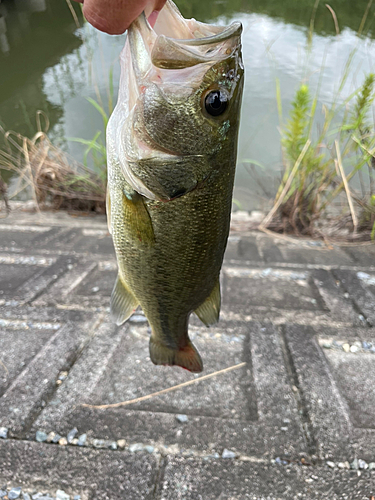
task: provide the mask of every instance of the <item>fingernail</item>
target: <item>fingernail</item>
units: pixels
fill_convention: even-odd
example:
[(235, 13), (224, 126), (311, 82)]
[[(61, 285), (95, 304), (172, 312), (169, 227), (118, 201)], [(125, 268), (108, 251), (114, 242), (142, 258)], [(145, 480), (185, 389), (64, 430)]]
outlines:
[(150, 15), (148, 18), (148, 21), (151, 27), (153, 28), (156, 22), (159, 12), (159, 11), (154, 10)]

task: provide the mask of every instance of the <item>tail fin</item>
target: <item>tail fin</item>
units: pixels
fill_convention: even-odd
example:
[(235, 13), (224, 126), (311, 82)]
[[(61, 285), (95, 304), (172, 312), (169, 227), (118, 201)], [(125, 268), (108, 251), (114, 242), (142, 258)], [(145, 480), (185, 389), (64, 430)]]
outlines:
[(203, 362), (198, 352), (189, 339), (186, 346), (178, 350), (172, 349), (166, 346), (161, 342), (155, 339), (151, 336), (149, 348), (150, 348), (150, 357), (152, 362), (156, 365), (176, 365), (195, 373), (203, 372)]

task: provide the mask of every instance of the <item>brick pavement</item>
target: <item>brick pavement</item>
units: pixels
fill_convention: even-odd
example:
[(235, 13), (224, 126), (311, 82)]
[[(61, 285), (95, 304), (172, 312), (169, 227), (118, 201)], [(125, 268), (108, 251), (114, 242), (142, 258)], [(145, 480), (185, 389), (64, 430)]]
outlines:
[(231, 232), (222, 273), (223, 304), (220, 323), (208, 330), (192, 317), (190, 333), (204, 360), (205, 375), (237, 365), (241, 366), (200, 382), (126, 406), (102, 409), (83, 405), (106, 405), (137, 398), (201, 377), (176, 368), (156, 367), (150, 362), (148, 352), (149, 327), (140, 310), (120, 329), (108, 319), (109, 300), (116, 273), (116, 261), (104, 217), (71, 217), (63, 213), (35, 215), (16, 212), (0, 223), (0, 437), (0, 466), (0, 486), (22, 487), (24, 492), (42, 491), (54, 498), (58, 488), (83, 499), (292, 499), (370, 499), (375, 493), (374, 477), (375, 461), (375, 245), (327, 247), (320, 242), (275, 238), (259, 232)]

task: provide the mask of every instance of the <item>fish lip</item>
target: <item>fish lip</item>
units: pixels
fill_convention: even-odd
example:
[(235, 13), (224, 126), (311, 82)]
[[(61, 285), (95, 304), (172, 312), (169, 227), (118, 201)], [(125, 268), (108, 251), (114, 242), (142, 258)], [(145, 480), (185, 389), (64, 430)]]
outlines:
[(183, 39), (168, 37), (162, 34), (158, 36), (167, 38), (172, 41), (179, 44), (191, 46), (201, 46), (219, 43), (235, 37), (240, 37), (242, 30), (242, 23), (237, 21), (232, 23), (228, 26), (221, 32), (210, 36), (194, 38), (190, 39)]

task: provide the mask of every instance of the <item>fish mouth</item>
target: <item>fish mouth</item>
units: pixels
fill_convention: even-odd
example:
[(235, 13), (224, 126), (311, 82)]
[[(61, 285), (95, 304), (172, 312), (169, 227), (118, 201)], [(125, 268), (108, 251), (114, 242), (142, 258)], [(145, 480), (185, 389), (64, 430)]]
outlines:
[(178, 69), (189, 68), (206, 63), (214, 63), (229, 57), (239, 48), (242, 26), (241, 22), (235, 22), (228, 26), (217, 26), (199, 22), (194, 19), (187, 20), (181, 14), (172, 0), (168, 0), (159, 14), (153, 29), (147, 20), (144, 12), (133, 22), (128, 31), (129, 42), (133, 65), (136, 76), (144, 76), (151, 68), (168, 69)]

